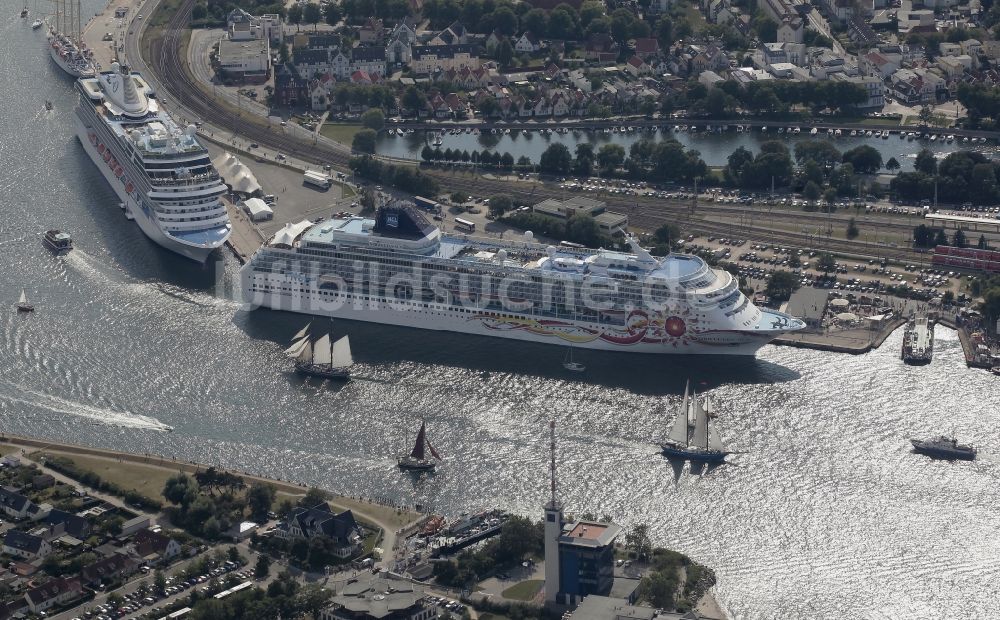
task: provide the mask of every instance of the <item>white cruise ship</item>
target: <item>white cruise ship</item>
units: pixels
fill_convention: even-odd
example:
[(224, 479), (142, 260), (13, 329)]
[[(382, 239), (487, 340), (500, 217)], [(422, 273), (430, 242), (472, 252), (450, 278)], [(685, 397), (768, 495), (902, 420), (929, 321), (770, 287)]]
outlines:
[(147, 236), (164, 248), (203, 263), (212, 251), (227, 240), (231, 231), (229, 217), (220, 199), (227, 189), (211, 162), (207, 150), (198, 142), (194, 125), (183, 129), (159, 106), (151, 87), (138, 75), (113, 62), (111, 70), (77, 81), (81, 99), (76, 111), (77, 133), (83, 146), (122, 201), (125, 209)]
[(727, 271), (714, 269), (697, 256), (676, 254), (656, 259), (631, 239), (631, 253), (539, 246), (526, 232), (523, 242), (503, 242), (443, 234), (409, 203), (395, 203), (379, 210), (374, 219), (345, 216), (315, 223), (290, 224), (270, 238), (242, 269), (243, 300), (251, 306), (372, 322), (541, 342), (581, 348), (661, 354), (706, 354), (751, 355), (775, 337), (805, 327), (800, 319), (757, 307), (738, 289), (738, 282)]

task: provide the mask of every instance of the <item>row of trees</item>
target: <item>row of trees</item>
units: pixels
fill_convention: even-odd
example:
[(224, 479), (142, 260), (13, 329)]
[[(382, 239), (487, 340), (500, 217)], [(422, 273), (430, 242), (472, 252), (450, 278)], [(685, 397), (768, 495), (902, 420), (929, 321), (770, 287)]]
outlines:
[(440, 193), (440, 187), (437, 181), (414, 168), (407, 166), (398, 166), (381, 162), (370, 155), (364, 155), (357, 157), (352, 157), (349, 162), (349, 166), (354, 174), (367, 179), (372, 182), (391, 186), (410, 194), (426, 196), (433, 196)]
[[(509, 37), (525, 31), (531, 31), (536, 37), (563, 40), (578, 40), (595, 33), (608, 34), (623, 44), (630, 39), (650, 36), (652, 27), (627, 8), (606, 8), (602, 2), (591, 0), (583, 3), (578, 10), (568, 3), (558, 4), (549, 11), (533, 7), (528, 3), (513, 3), (506, 0), (427, 0), (422, 7), (422, 15), (429, 19), (433, 29), (443, 29), (457, 20), (472, 32), (483, 34), (496, 32)], [(355, 2), (372, 0), (352, 0)]]
[(1000, 164), (990, 160), (980, 153), (969, 151), (960, 151), (949, 154), (939, 164), (933, 153), (925, 149), (918, 154), (915, 160), (913, 172), (900, 173), (891, 181), (890, 188), (898, 197), (911, 200), (919, 200), (928, 199), (936, 194), (940, 201), (955, 203), (972, 202), (982, 205), (1000, 204)]
[[(962, 230), (956, 230), (953, 234), (950, 241), (943, 229), (936, 229), (923, 224), (915, 226), (913, 234), (914, 245), (918, 247), (929, 248), (937, 246), (951, 246), (961, 248), (969, 247), (970, 241)], [(981, 234), (975, 246), (979, 249), (989, 249), (989, 245), (987, 239)]]
[(614, 144), (604, 145), (596, 154), (591, 143), (578, 143), (574, 156), (565, 145), (558, 143), (552, 144), (543, 152), (539, 162), (539, 169), (544, 173), (561, 175), (573, 173), (582, 176), (589, 176), (597, 169), (607, 176), (624, 176), (658, 182), (690, 181), (707, 175), (708, 169), (697, 150), (686, 150), (679, 142), (671, 138), (658, 141), (643, 139), (630, 145), (627, 159), (623, 147)]
[(425, 162), (436, 162), (471, 163), (484, 168), (494, 168), (509, 171), (514, 169), (515, 165), (520, 169), (533, 169), (534, 165), (527, 156), (521, 156), (516, 162), (513, 156), (508, 152), (501, 153), (484, 149), (480, 151), (472, 151), (448, 148), (443, 150), (439, 147), (432, 147), (426, 144), (421, 151), (421, 159)]
[(701, 84), (689, 84), (687, 95), (688, 106), (692, 113), (706, 114), (713, 118), (726, 118), (734, 116), (738, 107), (762, 116), (787, 114), (793, 105), (803, 105), (815, 109), (827, 108), (845, 110), (867, 101), (867, 94), (864, 88), (854, 83), (835, 81), (816, 81), (802, 82), (786, 80), (753, 81), (744, 89), (735, 82), (727, 81), (715, 87), (706, 87)]

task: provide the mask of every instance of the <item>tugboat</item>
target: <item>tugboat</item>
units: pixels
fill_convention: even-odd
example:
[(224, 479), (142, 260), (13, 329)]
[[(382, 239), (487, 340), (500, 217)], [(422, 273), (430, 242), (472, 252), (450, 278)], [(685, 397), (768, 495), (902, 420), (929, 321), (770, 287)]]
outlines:
[(415, 471), (433, 471), (436, 466), (435, 462), (426, 458), (425, 451), (425, 447), (429, 450), (434, 459), (441, 460), (440, 456), (426, 438), (425, 422), (422, 422), (420, 429), (417, 435), (414, 447), (408, 455), (404, 455), (397, 458), (398, 465), (401, 469)]
[(353, 362), (348, 336), (344, 336), (331, 344), (331, 338), (329, 333), (325, 334), (313, 343), (310, 333), (311, 323), (294, 336), (292, 345), (285, 352), (286, 356), (295, 361), (295, 370), (300, 374), (328, 379), (347, 381), (351, 378), (349, 368)]
[(726, 456), (731, 453), (725, 451), (720, 437), (714, 425), (709, 423), (709, 414), (698, 399), (696, 392), (690, 400), (686, 385), (683, 401), (669, 433), (667, 442), (661, 445), (663, 454), (668, 457), (701, 462), (724, 462)]
[(954, 437), (941, 436), (930, 440), (922, 440), (912, 439), (910, 440), (915, 452), (935, 458), (951, 460), (974, 460), (977, 455), (977, 450), (974, 446), (959, 444)]
[(931, 361), (933, 354), (933, 329), (926, 317), (918, 317), (908, 324), (904, 333), (901, 357), (905, 363), (913, 365), (922, 365), (927, 364)]
[(70, 252), (73, 248), (73, 244), (70, 234), (54, 229), (46, 231), (43, 240), (43, 244), (58, 255)]

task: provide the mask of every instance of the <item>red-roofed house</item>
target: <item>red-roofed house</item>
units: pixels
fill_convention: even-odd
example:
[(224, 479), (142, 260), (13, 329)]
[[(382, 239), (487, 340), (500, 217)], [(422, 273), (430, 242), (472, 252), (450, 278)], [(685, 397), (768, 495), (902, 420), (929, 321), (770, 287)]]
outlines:
[(651, 73), (651, 66), (638, 56), (631, 56), (626, 63), (625, 70), (635, 76), (645, 75)]
[(637, 38), (635, 41), (635, 54), (645, 58), (659, 53), (659, 44), (657, 38)]

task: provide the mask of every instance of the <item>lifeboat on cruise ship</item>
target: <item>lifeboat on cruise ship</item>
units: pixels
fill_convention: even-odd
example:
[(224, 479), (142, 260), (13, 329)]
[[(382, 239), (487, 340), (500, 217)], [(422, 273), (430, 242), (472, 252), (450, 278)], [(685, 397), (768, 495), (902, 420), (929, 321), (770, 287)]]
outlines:
[(88, 134), (89, 139), (93, 145), (97, 146), (98, 145), (98, 141), (95, 133), (92, 132)]
[(114, 172), (115, 176), (120, 178), (123, 174), (123, 170), (121, 166), (116, 166), (114, 170)]
[[(107, 149), (106, 148), (104, 144), (98, 143), (97, 146), (98, 151), (101, 156), (105, 156), (104, 155)], [(96, 142), (96, 137), (95, 140)]]
[(130, 182), (126, 181), (126, 185), (125, 188), (127, 193), (130, 194), (132, 193), (134, 189), (134, 185)]
[(112, 158), (112, 154), (110, 150), (106, 149), (104, 153), (103, 157), (106, 163), (108, 163)]

